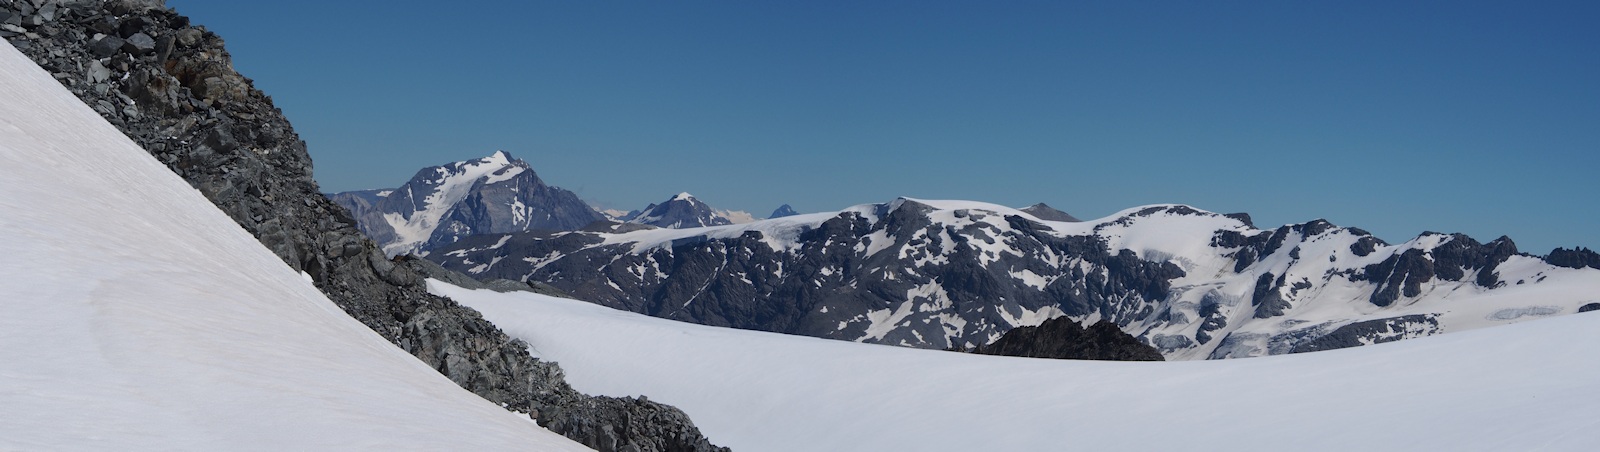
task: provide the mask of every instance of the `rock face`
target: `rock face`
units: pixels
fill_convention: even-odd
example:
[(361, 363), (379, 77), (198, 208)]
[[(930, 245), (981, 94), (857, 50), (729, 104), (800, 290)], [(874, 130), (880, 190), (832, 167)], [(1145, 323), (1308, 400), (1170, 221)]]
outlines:
[(1567, 249), (1563, 248), (1557, 248), (1547, 255), (1546, 260), (1549, 264), (1567, 268), (1581, 269), (1582, 268), (1589, 268), (1600, 269), (1600, 254), (1586, 248)]
[(704, 229), (631, 231), (610, 226), (575, 232), (474, 236), (427, 256), (444, 267), (476, 277), (545, 282), (581, 299), (620, 309), (689, 322), (854, 341), (940, 349), (965, 349), (991, 343), (1009, 330), (1063, 316), (1079, 322), (1109, 321), (1158, 350), (1169, 360), (1258, 356), (1368, 344), (1573, 312), (1600, 294), (1600, 270), (1563, 268), (1520, 253), (1508, 238), (1481, 243), (1463, 235), (1429, 233), (1393, 246), (1357, 228), (1343, 228), (1321, 220), (1262, 230), (1242, 215), (1213, 213), (1179, 205), (1142, 206), (1091, 222), (1053, 222), (1013, 208), (966, 201), (901, 200), (863, 205), (834, 213), (781, 218)]
[(688, 193), (681, 193), (659, 204), (652, 204), (641, 210), (633, 212), (619, 220), (628, 223), (649, 225), (658, 227), (680, 229), (734, 224), (735, 222), (694, 197)]
[(789, 204), (783, 204), (771, 213), (768, 218), (780, 218), (790, 216), (799, 215)]
[(421, 169), (410, 181), (396, 189), (370, 190), (334, 194), (329, 197), (352, 212), (361, 230), (378, 243), (390, 255), (414, 253), (423, 254), (436, 247), (454, 242), (468, 235), (544, 230), (574, 230), (606, 218), (582, 201), (572, 192), (545, 184), (525, 161), (511, 157), (509, 153), (499, 151), (488, 157)]
[[(600, 450), (716, 450), (679, 410), (639, 399), (584, 396), (569, 388), (556, 365), (531, 358), (524, 344), (510, 339), (475, 311), (427, 293), (417, 272), (388, 258), (358, 231), (348, 212), (319, 193), (305, 146), (270, 99), (234, 70), (221, 38), (152, 0), (0, 0), (0, 20), (5, 38), (110, 122), (191, 184), (290, 266), (309, 275), (319, 289), (349, 314), (470, 391), (513, 410), (534, 414), (539, 424)], [(140, 34), (155, 41), (149, 52)]]
[(1075, 222), (1080, 222), (1081, 220), (1065, 212), (1056, 209), (1044, 203), (1038, 203), (1019, 210), (1029, 213), (1040, 219), (1052, 221)]
[(1158, 350), (1123, 332), (1117, 325), (1107, 322), (1098, 322), (1086, 329), (1065, 316), (1046, 321), (1038, 326), (1025, 326), (1014, 328), (993, 343), (976, 348), (973, 353), (994, 355), (1060, 359), (1137, 361), (1163, 361), (1163, 357)]

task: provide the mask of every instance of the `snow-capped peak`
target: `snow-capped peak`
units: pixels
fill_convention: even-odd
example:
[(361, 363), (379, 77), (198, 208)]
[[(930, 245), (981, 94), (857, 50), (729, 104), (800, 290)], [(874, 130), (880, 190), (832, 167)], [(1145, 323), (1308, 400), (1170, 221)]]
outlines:
[(504, 164), (508, 164), (514, 160), (508, 152), (503, 150), (499, 150), (484, 159), (488, 161), (497, 162)]
[(714, 209), (687, 192), (682, 192), (659, 204), (652, 204), (618, 220), (630, 223), (645, 224), (666, 228), (677, 229), (724, 225), (754, 221), (753, 215), (740, 211), (722, 211)]

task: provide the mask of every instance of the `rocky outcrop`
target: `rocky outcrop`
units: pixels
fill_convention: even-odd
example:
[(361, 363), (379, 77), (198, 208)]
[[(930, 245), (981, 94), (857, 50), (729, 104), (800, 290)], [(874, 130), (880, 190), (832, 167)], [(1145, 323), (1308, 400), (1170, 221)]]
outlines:
[(1434, 333), (1439, 327), (1436, 316), (1420, 314), (1392, 318), (1368, 320), (1344, 325), (1316, 338), (1294, 344), (1289, 353), (1300, 353), (1398, 341), (1403, 339), (1428, 335)]
[[(1400, 297), (1415, 297), (1421, 294), (1423, 285), (1432, 281), (1435, 277), (1447, 281), (1461, 281), (1471, 272), (1476, 272), (1473, 282), (1477, 285), (1486, 288), (1493, 288), (1502, 284), (1496, 272), (1497, 267), (1511, 257), (1518, 254), (1515, 244), (1507, 237), (1501, 237), (1486, 244), (1482, 244), (1463, 234), (1452, 234), (1442, 239), (1442, 243), (1428, 250), (1414, 248), (1395, 255), (1379, 263), (1367, 266), (1363, 272), (1367, 280), (1379, 286), (1369, 299), (1375, 306), (1388, 306)], [(1424, 236), (1444, 236), (1436, 233), (1425, 233)]]
[(512, 340), (472, 310), (426, 292), (419, 273), (388, 258), (359, 232), (347, 211), (319, 194), (305, 146), (267, 95), (254, 88), (251, 80), (235, 72), (221, 38), (153, 0), (0, 0), (0, 33), (97, 112), (191, 184), (292, 268), (306, 273), (329, 298), (352, 316), (465, 388), (507, 408), (534, 415), (540, 424), (600, 450), (715, 450), (679, 410), (644, 400), (591, 397), (574, 392), (564, 381), (558, 366), (532, 358), (522, 343)]
[(1557, 248), (1546, 256), (1545, 261), (1552, 265), (1568, 268), (1580, 269), (1581, 268), (1589, 268), (1600, 269), (1600, 254), (1589, 249), (1580, 247), (1575, 249)]
[(1059, 317), (1044, 322), (1037, 326), (1026, 326), (1014, 328), (992, 343), (977, 348), (972, 352), (981, 354), (1041, 358), (1089, 360), (1144, 361), (1164, 361), (1163, 357), (1158, 350), (1125, 333), (1115, 324), (1103, 321), (1086, 328), (1066, 317)]

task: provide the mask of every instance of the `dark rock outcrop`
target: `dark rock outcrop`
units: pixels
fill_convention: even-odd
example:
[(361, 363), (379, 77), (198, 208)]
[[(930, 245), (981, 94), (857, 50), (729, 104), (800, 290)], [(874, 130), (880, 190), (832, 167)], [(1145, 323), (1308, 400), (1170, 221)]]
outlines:
[(1353, 347), (1364, 345), (1391, 342), (1405, 339), (1408, 332), (1417, 335), (1425, 335), (1431, 333), (1438, 328), (1437, 318), (1431, 315), (1417, 314), (1392, 318), (1368, 320), (1345, 325), (1312, 339), (1298, 343), (1292, 346), (1290, 353), (1299, 353)]
[(1158, 350), (1125, 333), (1116, 324), (1102, 321), (1086, 328), (1066, 317), (1059, 317), (1045, 322), (1036, 327), (1025, 326), (1012, 329), (994, 342), (974, 349), (974, 353), (993, 355), (1061, 359), (1135, 361), (1164, 361), (1163, 357)]
[(153, 0), (0, 0), (0, 22), (9, 42), (49, 72), (69, 90), (203, 194), (292, 268), (308, 274), (319, 289), (349, 314), (466, 389), (509, 409), (533, 414), (539, 424), (600, 450), (680, 451), (716, 450), (678, 409), (639, 399), (584, 396), (569, 388), (555, 364), (531, 358), (522, 342), (509, 338), (477, 312), (426, 292), (418, 271), (391, 260), (359, 232), (348, 212), (321, 195), (312, 177), (311, 162), (304, 145), (270, 98), (234, 70), (221, 38)]
[(1551, 265), (1575, 269), (1588, 268), (1600, 269), (1600, 254), (1586, 248), (1579, 247), (1574, 249), (1556, 248), (1549, 253), (1544, 260)]
[[(1493, 288), (1500, 284), (1496, 270), (1499, 265), (1518, 253), (1514, 243), (1508, 237), (1501, 237), (1484, 245), (1463, 234), (1451, 234), (1446, 241), (1430, 250), (1410, 249), (1365, 268), (1363, 273), (1368, 281), (1378, 284), (1378, 288), (1369, 299), (1375, 306), (1387, 306), (1402, 297), (1415, 297), (1421, 294), (1423, 285), (1436, 277), (1449, 281), (1462, 281), (1471, 270), (1478, 273), (1473, 283), (1486, 288)], [(1424, 236), (1440, 234), (1425, 232)]]

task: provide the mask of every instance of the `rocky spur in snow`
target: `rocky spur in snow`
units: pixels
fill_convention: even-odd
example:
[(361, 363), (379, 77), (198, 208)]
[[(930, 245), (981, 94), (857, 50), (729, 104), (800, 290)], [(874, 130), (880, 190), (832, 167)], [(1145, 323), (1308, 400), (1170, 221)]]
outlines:
[(1102, 321), (1086, 328), (1067, 317), (1058, 317), (1046, 321), (1037, 326), (1020, 326), (1007, 331), (1002, 337), (991, 343), (974, 349), (974, 353), (993, 355), (1060, 359), (1131, 361), (1163, 361), (1164, 359), (1158, 350), (1125, 333), (1116, 324)]
[(233, 69), (222, 39), (154, 0), (0, 0), (0, 34), (99, 114), (186, 181), (295, 270), (306, 273), (325, 294), (350, 315), (468, 390), (511, 410), (530, 413), (543, 425), (589, 446), (605, 450), (716, 450), (680, 410), (640, 399), (587, 397), (566, 386), (558, 366), (529, 356), (523, 343), (512, 340), (475, 312), (448, 299), (427, 293), (417, 272), (391, 260), (356, 228), (356, 220), (318, 191), (305, 146), (271, 99)]
[(1508, 237), (1483, 243), (1461, 234), (1428, 233), (1394, 245), (1357, 228), (1340, 227), (1321, 220), (1261, 230), (1244, 214), (1218, 214), (1176, 204), (1139, 207), (1087, 222), (1053, 221), (1023, 210), (979, 202), (902, 199), (841, 210), (690, 230), (589, 229), (584, 231), (476, 236), (430, 254), (428, 259), (475, 277), (544, 282), (592, 303), (661, 317), (710, 325), (924, 348), (970, 348), (992, 343), (1008, 330), (1062, 316), (1086, 323), (1109, 321), (1172, 359), (1249, 357), (1371, 344), (1569, 313), (1600, 299), (1600, 271), (1586, 266), (1581, 250), (1546, 258), (1520, 253)]

